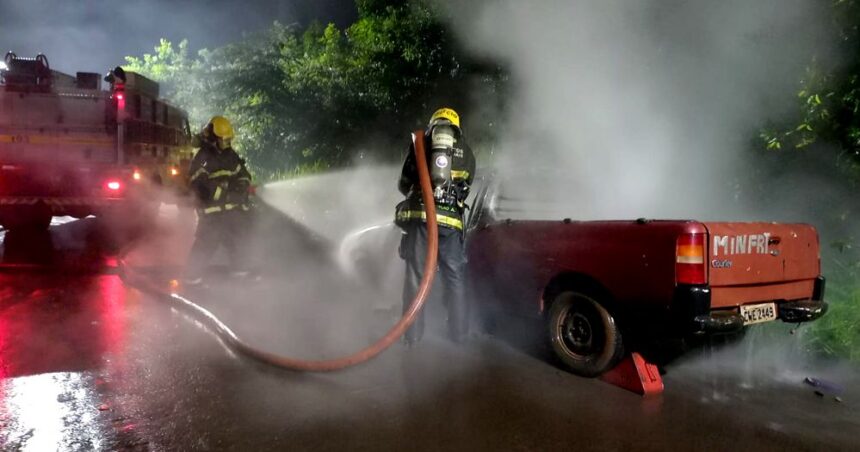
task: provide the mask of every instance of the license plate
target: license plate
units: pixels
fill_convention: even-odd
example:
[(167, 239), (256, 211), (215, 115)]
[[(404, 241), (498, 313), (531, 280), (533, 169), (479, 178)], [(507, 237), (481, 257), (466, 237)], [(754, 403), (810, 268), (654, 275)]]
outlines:
[(771, 321), (776, 319), (776, 307), (775, 303), (765, 303), (761, 304), (740, 306), (740, 313), (743, 319), (745, 325)]

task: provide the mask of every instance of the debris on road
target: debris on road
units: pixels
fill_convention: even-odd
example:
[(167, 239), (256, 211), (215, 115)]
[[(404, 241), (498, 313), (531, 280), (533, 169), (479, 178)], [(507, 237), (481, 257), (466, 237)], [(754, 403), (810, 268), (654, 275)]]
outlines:
[(806, 377), (803, 382), (808, 385), (813, 387), (818, 388), (824, 393), (837, 394), (841, 394), (845, 389), (840, 385), (835, 383), (820, 379), (811, 377)]

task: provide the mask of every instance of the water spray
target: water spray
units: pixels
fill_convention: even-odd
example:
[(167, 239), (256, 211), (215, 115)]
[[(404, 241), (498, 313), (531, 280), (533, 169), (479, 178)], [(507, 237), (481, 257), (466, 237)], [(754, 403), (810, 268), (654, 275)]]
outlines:
[(433, 192), (424, 146), (423, 131), (417, 130), (412, 135), (423, 201), (426, 215), (427, 235), (427, 249), (423, 275), (420, 285), (408, 309), (397, 323), (381, 338), (374, 343), (348, 356), (325, 360), (304, 360), (279, 355), (256, 348), (244, 342), (225, 324), (209, 311), (176, 293), (167, 293), (143, 277), (137, 275), (121, 261), (121, 276), (125, 282), (144, 291), (167, 299), (179, 309), (190, 314), (205, 324), (213, 331), (230, 347), (244, 355), (269, 365), (290, 370), (312, 372), (325, 372), (339, 370), (357, 365), (373, 358), (396, 342), (414, 322), (428, 296), (436, 273), (438, 246), (438, 230)]

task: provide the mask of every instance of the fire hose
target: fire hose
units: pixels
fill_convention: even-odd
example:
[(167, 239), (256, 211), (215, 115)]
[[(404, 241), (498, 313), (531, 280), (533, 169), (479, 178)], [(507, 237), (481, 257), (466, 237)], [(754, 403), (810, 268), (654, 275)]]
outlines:
[[(231, 348), (248, 357), (272, 366), (290, 370), (312, 372), (325, 372), (339, 370), (365, 362), (376, 356), (396, 342), (412, 324), (421, 310), (429, 294), (436, 271), (438, 246), (438, 234), (435, 205), (424, 145), (423, 131), (417, 130), (412, 135), (423, 202), (425, 207), (427, 234), (427, 248), (423, 276), (418, 289), (409, 307), (398, 322), (381, 338), (374, 343), (350, 355), (332, 359), (320, 360), (307, 360), (288, 357), (258, 349), (243, 341), (212, 313), (179, 294), (171, 293), (170, 300), (183, 310), (190, 313), (204, 322)], [(164, 295), (162, 291), (142, 279), (130, 274), (123, 262), (121, 275), (125, 281), (146, 291)]]

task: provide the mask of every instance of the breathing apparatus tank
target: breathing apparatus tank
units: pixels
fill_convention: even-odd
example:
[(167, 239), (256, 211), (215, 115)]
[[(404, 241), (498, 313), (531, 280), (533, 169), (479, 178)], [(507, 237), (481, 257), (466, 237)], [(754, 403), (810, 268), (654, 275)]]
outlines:
[(455, 141), (455, 129), (449, 125), (437, 125), (431, 129), (431, 154), (430, 177), (434, 190), (433, 195), (437, 202), (451, 202), (452, 190), (453, 185), (452, 183), (451, 170), (453, 153), (453, 149)]

